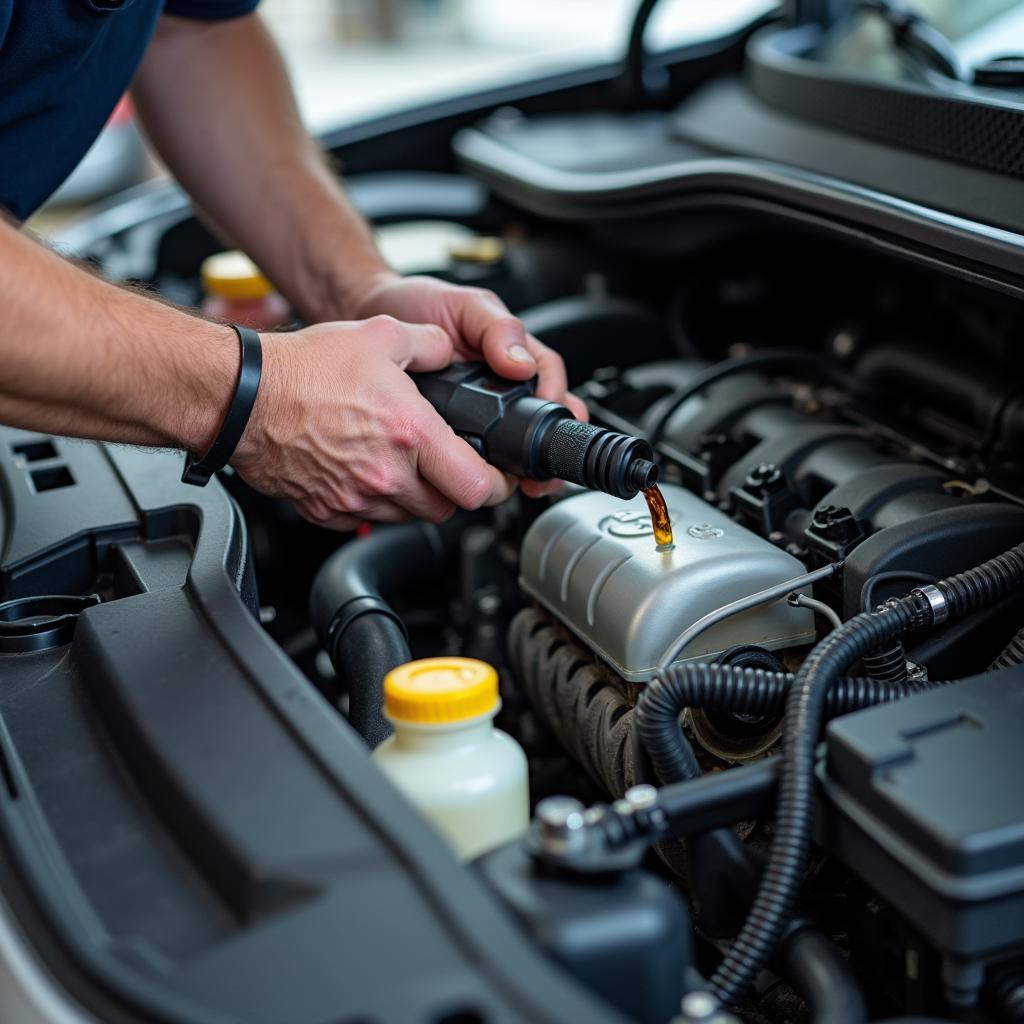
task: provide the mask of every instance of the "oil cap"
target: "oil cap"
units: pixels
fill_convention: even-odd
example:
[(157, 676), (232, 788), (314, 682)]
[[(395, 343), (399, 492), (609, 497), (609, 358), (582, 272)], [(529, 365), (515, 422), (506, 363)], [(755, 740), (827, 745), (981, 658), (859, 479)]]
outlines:
[(458, 657), (439, 657), (412, 661), (393, 669), (384, 679), (384, 697), (386, 714), (393, 722), (425, 725), (455, 723), (498, 711), (499, 704), (498, 677), (494, 667), (482, 661)]

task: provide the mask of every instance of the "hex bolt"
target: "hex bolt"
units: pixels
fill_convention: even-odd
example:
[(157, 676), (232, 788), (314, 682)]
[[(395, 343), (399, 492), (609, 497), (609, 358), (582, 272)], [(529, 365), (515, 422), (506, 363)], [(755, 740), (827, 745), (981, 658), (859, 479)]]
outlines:
[(585, 807), (579, 800), (566, 796), (553, 796), (541, 800), (537, 805), (535, 812), (535, 822), (538, 838), (543, 849), (548, 853), (559, 856), (571, 855), (585, 845), (586, 835)]

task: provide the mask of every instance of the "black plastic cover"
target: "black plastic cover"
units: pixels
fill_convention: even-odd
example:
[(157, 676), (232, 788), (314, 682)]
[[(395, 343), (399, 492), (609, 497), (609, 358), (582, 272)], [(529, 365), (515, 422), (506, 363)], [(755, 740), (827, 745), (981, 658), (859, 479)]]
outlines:
[(667, 884), (644, 870), (588, 877), (560, 875), (533, 861), (520, 843), (511, 843), (485, 855), (476, 862), (480, 873), (508, 905), (528, 933), (575, 976), (640, 1024), (664, 1024), (676, 1015), (685, 990), (685, 979), (694, 962), (689, 914), (680, 897)]
[(828, 810), (821, 818), (823, 843), (901, 912), (941, 950), (967, 959), (1024, 945), (1024, 715), (1024, 666), (988, 674), (834, 720), (827, 729), (827, 760), (820, 773)]
[(243, 518), (218, 481), (203, 490), (180, 484), (181, 456), (34, 436), (0, 428), (0, 599), (99, 593), (102, 602), (82, 604), (71, 633), (43, 651), (0, 655), (0, 891), (52, 976), (103, 1022), (303, 1024), (510, 1024), (514, 1022), (612, 1022), (621, 1018), (583, 990), (524, 937), (489, 893), (385, 780), (351, 730), (271, 640), (258, 623)]

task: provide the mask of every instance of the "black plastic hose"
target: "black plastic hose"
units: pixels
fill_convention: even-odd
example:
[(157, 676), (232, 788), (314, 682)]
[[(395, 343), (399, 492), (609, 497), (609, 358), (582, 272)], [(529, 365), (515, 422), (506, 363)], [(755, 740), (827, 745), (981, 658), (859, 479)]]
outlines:
[[(684, 708), (697, 707), (763, 717), (781, 712), (796, 677), (789, 673), (723, 664), (686, 664), (669, 670), (646, 687), (636, 706), (635, 727), (662, 783), (683, 781), (700, 775), (700, 769), (688, 740), (678, 725), (678, 717)], [(868, 678), (845, 678), (838, 681), (827, 693), (824, 716), (828, 719), (862, 708), (901, 699), (918, 688)], [(942, 685), (932, 682), (922, 686)]]
[(986, 1008), (991, 1012), (998, 1024), (1021, 1024), (1024, 1020), (1024, 963), (1016, 961), (994, 970), (984, 987), (983, 998)]
[(313, 583), (310, 600), (311, 620), (337, 673), (349, 688), (349, 722), (370, 747), (375, 747), (393, 732), (383, 713), (383, 679), (388, 671), (412, 659), (404, 625), (389, 600), (433, 579), (443, 579), (449, 558), (454, 552), (466, 521), (461, 517), (439, 525), (421, 522), (376, 528), (369, 536), (352, 541), (327, 559)]
[(990, 670), (1013, 667), (1024, 663), (1024, 627), (1011, 640), (995, 659), (989, 667)]
[(889, 682), (898, 685), (907, 684), (909, 676), (905, 647), (899, 639), (885, 647), (864, 656), (861, 660), (864, 671), (869, 678), (876, 680)]
[(797, 922), (782, 940), (778, 957), (781, 971), (808, 1005), (812, 1024), (863, 1024), (867, 1019), (867, 1011), (862, 992), (846, 960), (832, 941), (816, 926), (808, 922)]
[(821, 375), (835, 376), (840, 373), (833, 364), (820, 354), (809, 350), (782, 348), (758, 350), (745, 355), (715, 363), (698, 373), (693, 379), (667, 398), (647, 432), (647, 438), (652, 447), (660, 441), (669, 422), (678, 410), (692, 398), (718, 382), (732, 376), (764, 370), (784, 369), (794, 366), (808, 367)]
[[(890, 600), (876, 612), (859, 614), (825, 637), (809, 654), (790, 688), (783, 723), (783, 758), (774, 839), (760, 887), (743, 928), (711, 979), (711, 989), (722, 1005), (732, 1004), (741, 996), (770, 957), (791, 918), (810, 854), (815, 803), (815, 749), (829, 705), (829, 692), (844, 670), (865, 654), (906, 634), (914, 628), (935, 623), (937, 610), (920, 589), (904, 597)], [(1024, 582), (1024, 543), (974, 568), (934, 584), (940, 618), (958, 618), (998, 601)]]

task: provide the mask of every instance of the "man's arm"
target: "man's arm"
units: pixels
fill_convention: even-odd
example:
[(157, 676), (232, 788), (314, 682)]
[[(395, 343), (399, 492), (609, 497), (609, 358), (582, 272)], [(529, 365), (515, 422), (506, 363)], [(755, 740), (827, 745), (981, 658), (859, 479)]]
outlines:
[(238, 344), (230, 329), (206, 322), (132, 291), (114, 287), (58, 256), (0, 220), (0, 307), (5, 311), (0, 333), (0, 422), (48, 432), (138, 444), (180, 447), (202, 452), (212, 442), (229, 403), (239, 364)]
[[(418, 392), (405, 370), (436, 370), (452, 361), (452, 344), (440, 327), (404, 324), (383, 315), (364, 322), (323, 324), (292, 334), (263, 334), (264, 371), (255, 408), (232, 463), (258, 490), (291, 499), (306, 518), (332, 528), (349, 528), (361, 519), (396, 520), (412, 515), (435, 520), (446, 518), (457, 506), (473, 508), (502, 501), (512, 492), (512, 481), (482, 459), (452, 431)], [(229, 327), (212, 324), (135, 291), (116, 287), (80, 269), (0, 220), (0, 310), (0, 422), (44, 432), (134, 444), (176, 447), (202, 453), (213, 443), (233, 395), (241, 360), (237, 337)]]
[(411, 323), (436, 323), (449, 332), (458, 358), (485, 358), (497, 372), (517, 380), (540, 374), (539, 394), (570, 405), (578, 416), (585, 417), (583, 404), (566, 392), (565, 370), (560, 357), (528, 334), (493, 293), (423, 278), (399, 279), (382, 261), (364, 222), (348, 203), (318, 149), (303, 128), (277, 48), (256, 14), (212, 23), (164, 15), (132, 90), (146, 130), (173, 173), (226, 238), (249, 253), (307, 320), (314, 322), (388, 314)]

